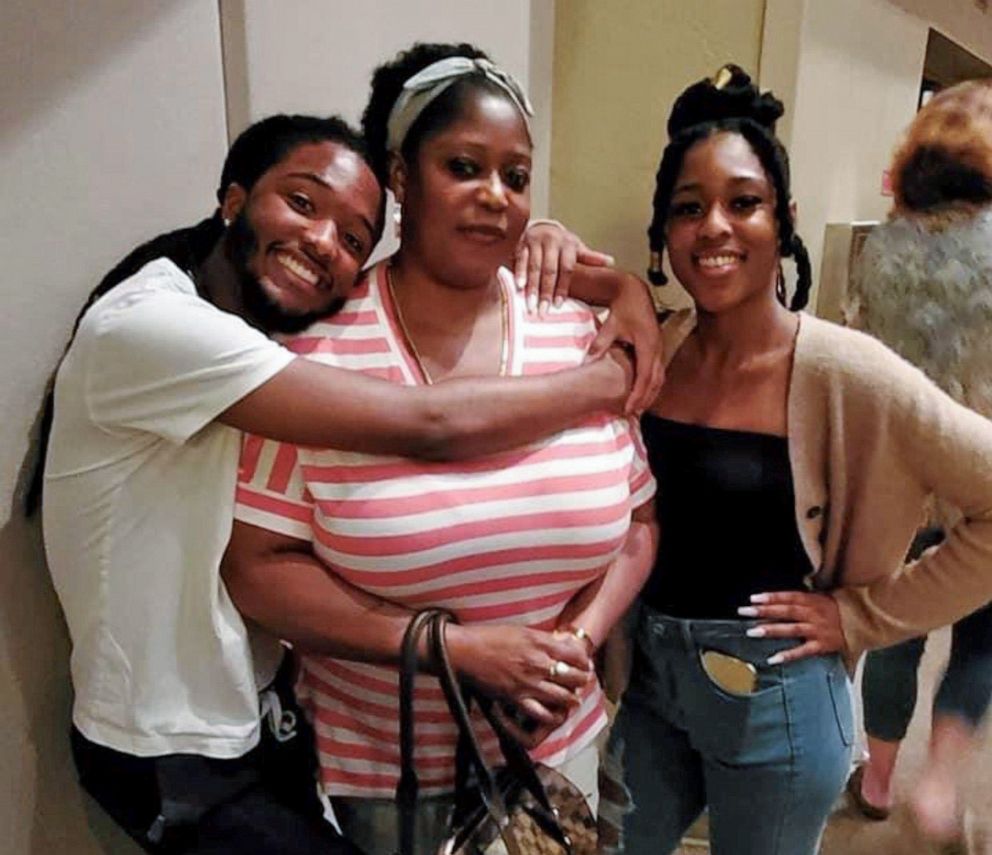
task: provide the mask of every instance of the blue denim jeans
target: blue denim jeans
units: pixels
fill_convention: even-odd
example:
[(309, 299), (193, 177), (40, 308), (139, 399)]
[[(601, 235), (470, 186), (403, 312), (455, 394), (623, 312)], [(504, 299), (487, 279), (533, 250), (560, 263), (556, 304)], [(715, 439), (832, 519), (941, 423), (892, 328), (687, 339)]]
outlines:
[[(992, 697), (992, 602), (953, 624), (950, 658), (933, 703), (933, 715), (954, 716), (977, 728), (988, 711)], [(924, 651), (926, 636), (911, 639), (891, 647), (870, 652), (866, 659), (862, 685), (865, 730), (871, 737), (897, 743), (904, 738), (916, 704), (917, 696), (917, 670)]]
[[(842, 790), (849, 768), (854, 729), (849, 678), (838, 656), (816, 657), (781, 666), (768, 666), (765, 661), (774, 653), (797, 643), (793, 640), (751, 639), (744, 632), (753, 622), (677, 620), (643, 608), (637, 631), (632, 675), (611, 738), (610, 751), (619, 758), (632, 807), (623, 819), (622, 850), (629, 855), (657, 855), (674, 851), (686, 830), (705, 808), (709, 809), (711, 848), (713, 855), (811, 855), (815, 853), (832, 804)], [(757, 668), (757, 688), (751, 695), (734, 695), (717, 686), (703, 670), (700, 657), (705, 650), (715, 650), (751, 662)]]

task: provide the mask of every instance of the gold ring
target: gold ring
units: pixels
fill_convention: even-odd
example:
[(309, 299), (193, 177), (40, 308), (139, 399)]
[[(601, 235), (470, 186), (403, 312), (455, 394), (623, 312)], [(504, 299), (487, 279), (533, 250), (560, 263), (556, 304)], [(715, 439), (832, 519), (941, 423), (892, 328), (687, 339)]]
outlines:
[(550, 664), (549, 669), (549, 676), (553, 679), (557, 677), (561, 677), (566, 675), (570, 672), (571, 668), (565, 661), (557, 660)]
[(590, 646), (595, 647), (594, 643), (586, 630), (580, 626), (574, 626), (571, 630), (574, 637)]

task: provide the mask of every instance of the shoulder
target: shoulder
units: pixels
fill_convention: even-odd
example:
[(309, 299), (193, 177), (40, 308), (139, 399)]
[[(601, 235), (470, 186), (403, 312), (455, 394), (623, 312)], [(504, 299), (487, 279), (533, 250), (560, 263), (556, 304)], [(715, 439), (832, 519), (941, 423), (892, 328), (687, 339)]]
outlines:
[(800, 325), (796, 340), (796, 364), (838, 374), (859, 374), (873, 366), (891, 368), (909, 364), (876, 338), (867, 333), (801, 312)]
[(86, 312), (80, 322), (79, 333), (82, 337), (88, 333), (98, 335), (133, 321), (138, 321), (142, 318), (160, 316), (164, 324), (175, 312), (208, 310), (219, 312), (213, 305), (199, 296), (192, 279), (169, 259), (161, 258), (151, 261), (130, 277), (112, 288), (98, 299)]
[(918, 296), (940, 296), (953, 298), (955, 289), (984, 282), (986, 288), (992, 277), (992, 208), (974, 213), (950, 212), (914, 217), (902, 216), (894, 218), (874, 229), (868, 237), (856, 266), (853, 284), (854, 291), (875, 300), (889, 299), (896, 303), (900, 300)]
[(876, 407), (904, 403), (938, 390), (920, 370), (869, 334), (802, 313), (796, 342), (794, 380), (801, 392), (823, 395), (841, 394), (845, 403), (853, 403), (858, 400)]
[[(278, 335), (277, 340), (293, 353), (324, 359), (329, 349), (337, 348), (354, 356), (359, 356), (363, 353), (373, 354), (381, 352), (385, 346), (383, 342), (388, 327), (386, 305), (382, 294), (386, 288), (386, 262), (380, 262), (362, 273), (348, 297), (335, 311), (317, 319), (306, 328), (296, 333)], [(348, 339), (352, 344), (333, 345), (333, 340)]]
[(234, 360), (251, 353), (268, 354), (282, 350), (273, 340), (237, 315), (219, 308), (199, 295), (191, 278), (167, 259), (156, 259), (100, 298), (84, 315), (73, 343), (73, 347), (83, 347), (99, 359), (159, 359), (171, 354), (181, 359), (226, 357)]
[(87, 316), (93, 315), (97, 316), (123, 310), (135, 305), (150, 302), (168, 302), (183, 301), (191, 299), (204, 302), (197, 293), (195, 285), (189, 275), (164, 256), (149, 262), (131, 276), (112, 288), (95, 302), (87, 312)]
[(524, 293), (514, 288), (507, 290), (521, 318), (529, 331), (547, 335), (564, 335), (573, 334), (581, 338), (596, 330), (600, 324), (596, 310), (580, 300), (567, 297), (560, 306), (549, 306), (543, 315), (529, 312), (526, 307)]
[(553, 323), (562, 319), (566, 319), (572, 322), (578, 322), (598, 325), (597, 311), (586, 303), (574, 298), (566, 298), (560, 307), (550, 306), (544, 318)]

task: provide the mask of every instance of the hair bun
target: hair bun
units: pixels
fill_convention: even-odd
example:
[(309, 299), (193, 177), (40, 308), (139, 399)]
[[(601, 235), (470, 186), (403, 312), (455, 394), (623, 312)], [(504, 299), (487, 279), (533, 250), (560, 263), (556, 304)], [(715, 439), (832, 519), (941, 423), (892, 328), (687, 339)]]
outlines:
[(695, 125), (729, 119), (749, 119), (773, 132), (777, 121), (784, 113), (782, 102), (769, 92), (761, 93), (746, 72), (737, 65), (728, 64), (720, 68), (714, 77), (705, 79), (690, 86), (676, 99), (667, 124), (668, 136), (673, 137), (684, 129)]

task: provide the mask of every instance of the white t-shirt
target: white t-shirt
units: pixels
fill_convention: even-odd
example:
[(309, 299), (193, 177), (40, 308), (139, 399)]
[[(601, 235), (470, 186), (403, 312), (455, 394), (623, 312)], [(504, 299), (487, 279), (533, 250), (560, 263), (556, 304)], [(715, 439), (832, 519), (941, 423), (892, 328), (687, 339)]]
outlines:
[(88, 740), (141, 757), (182, 751), (214, 757), (238, 757), (257, 744), (259, 722), (257, 691), (271, 678), (280, 653), (276, 641), (260, 637), (251, 639), (219, 576), (219, 565), (231, 531), (241, 432), (213, 421), (220, 413), (283, 369), (294, 356), (237, 316), (222, 311), (197, 295), (193, 281), (169, 260), (157, 259), (106, 294), (86, 314), (56, 377), (54, 422), (45, 473), (43, 514), (46, 555), (72, 638), (71, 672), (75, 691), (73, 722)]

